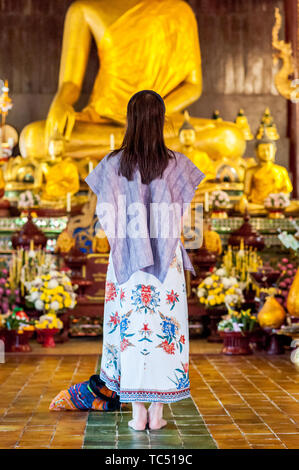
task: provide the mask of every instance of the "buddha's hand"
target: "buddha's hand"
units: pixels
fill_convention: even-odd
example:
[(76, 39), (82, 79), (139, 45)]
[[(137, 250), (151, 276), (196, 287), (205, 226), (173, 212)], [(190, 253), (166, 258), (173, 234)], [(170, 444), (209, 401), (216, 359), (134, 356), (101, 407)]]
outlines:
[(244, 213), (246, 209), (248, 206), (248, 201), (247, 197), (243, 194), (240, 199), (238, 203), (235, 206), (235, 210), (239, 212)]
[(45, 136), (46, 152), (48, 149), (49, 141), (53, 135), (56, 128), (59, 132), (65, 139), (67, 141), (69, 140), (75, 123), (75, 111), (73, 107), (69, 104), (65, 103), (61, 98), (56, 96), (53, 101), (48, 114), (46, 122), (45, 132)]

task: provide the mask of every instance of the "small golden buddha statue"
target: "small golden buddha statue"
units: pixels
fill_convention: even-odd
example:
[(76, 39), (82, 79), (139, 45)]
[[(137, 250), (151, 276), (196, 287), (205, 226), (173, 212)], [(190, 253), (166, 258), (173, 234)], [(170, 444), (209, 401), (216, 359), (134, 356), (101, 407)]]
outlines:
[(279, 135), (277, 131), (277, 129), (270, 111), (269, 107), (267, 107), (262, 118), (259, 128), (256, 135), (256, 139), (259, 140), (265, 137), (273, 141), (275, 141), (279, 139)]
[(203, 233), (205, 248), (206, 246), (207, 250), (219, 256), (222, 252), (222, 246), (221, 239), (218, 233), (212, 230), (212, 227), (210, 223), (204, 223), (204, 229)]
[(64, 150), (64, 140), (56, 127), (53, 135), (49, 143), (49, 149), (50, 159), (48, 159), (48, 168), (46, 174), (46, 182), (41, 197), (41, 206), (49, 206), (58, 208), (57, 203), (59, 204), (59, 208), (65, 207), (67, 194), (73, 195), (79, 191), (79, 175), (77, 167), (70, 158), (63, 158)]
[(59, 253), (64, 254), (69, 252), (75, 245), (75, 239), (73, 239), (71, 235), (68, 231), (69, 230), (65, 229), (59, 235), (57, 239), (54, 251), (55, 253)]
[[(201, 57), (199, 44), (196, 17), (187, 2), (180, 0), (82, 0), (77, 0), (71, 3), (66, 16), (64, 30), (58, 89), (50, 108), (46, 121), (40, 121), (27, 125), (23, 130), (20, 137), (20, 147), (22, 156), (31, 156), (43, 160), (47, 151), (49, 140), (56, 126), (66, 140), (66, 155), (76, 159), (93, 158), (99, 160), (110, 151), (110, 134), (114, 135), (116, 148), (121, 144), (125, 130), (127, 104), (132, 95), (141, 89), (153, 89), (165, 99), (166, 111), (166, 122), (164, 134), (167, 146), (175, 150), (180, 148), (178, 133), (184, 119), (181, 111), (193, 103), (200, 97), (202, 90)], [(245, 141), (239, 128), (233, 123), (210, 119), (192, 118), (191, 122), (196, 132), (196, 146), (214, 160), (227, 156), (232, 159), (237, 159), (244, 154)], [(76, 112), (74, 107), (80, 96), (86, 72), (92, 37), (98, 50), (100, 66), (88, 104), (82, 111)]]
[(214, 110), (213, 114), (212, 115), (212, 119), (216, 121), (220, 121), (220, 122), (224, 120), (221, 118), (219, 110)]
[(256, 152), (258, 163), (254, 166), (247, 169), (245, 176), (244, 189), (244, 193), (237, 207), (242, 212), (244, 212), (246, 207), (250, 213), (265, 213), (264, 205), (264, 201), (269, 194), (274, 193), (285, 193), (289, 195), (292, 191), (292, 185), (286, 168), (279, 165), (275, 164), (276, 144), (266, 136), (266, 132), (263, 133), (264, 137), (256, 143)]
[(110, 250), (110, 246), (107, 238), (104, 231), (100, 229), (93, 238), (92, 241), (92, 249), (93, 253), (108, 253)]
[(38, 192), (42, 188), (43, 180), (43, 176), (46, 169), (45, 169), (44, 165), (32, 158), (23, 158), (20, 156), (15, 157), (11, 157), (4, 165), (4, 177), (6, 184), (6, 191), (19, 192), (29, 190), (34, 192)]
[(194, 128), (190, 122), (190, 117), (188, 111), (184, 111), (184, 117), (185, 119), (179, 131), (179, 138), (182, 146), (180, 151), (187, 156), (205, 175), (205, 181), (214, 179), (216, 175), (215, 167), (214, 163), (210, 158), (207, 153), (196, 149), (194, 145), (196, 141), (196, 133)]
[(235, 122), (238, 127), (242, 130), (244, 137), (246, 141), (249, 141), (253, 139), (253, 134), (252, 136), (251, 130), (249, 125), (248, 120), (244, 113), (244, 110), (241, 108), (236, 118)]

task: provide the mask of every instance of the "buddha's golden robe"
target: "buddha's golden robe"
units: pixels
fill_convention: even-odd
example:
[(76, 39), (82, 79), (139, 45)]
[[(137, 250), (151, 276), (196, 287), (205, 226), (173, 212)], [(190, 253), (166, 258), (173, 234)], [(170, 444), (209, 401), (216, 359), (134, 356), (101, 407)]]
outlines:
[(215, 178), (216, 176), (216, 171), (215, 166), (206, 152), (203, 152), (195, 151), (192, 160), (195, 165), (205, 174), (205, 181), (210, 180)]
[(221, 239), (218, 233), (211, 230), (209, 230), (204, 232), (203, 237), (204, 237), (205, 247), (206, 247), (208, 251), (215, 253), (219, 255), (222, 253), (222, 246)]
[(125, 123), (127, 104), (131, 96), (138, 91), (144, 89), (153, 89), (162, 96), (165, 97), (184, 81), (194, 70), (194, 64), (200, 63), (200, 51), (198, 42), (196, 21), (189, 5), (182, 1), (166, 0), (162, 2), (158, 1), (143, 1), (127, 11), (106, 29), (99, 45), (100, 68), (88, 106), (81, 113), (77, 113), (77, 119), (99, 122), (100, 116)]
[[(280, 193), (280, 192), (288, 194), (292, 192), (293, 188), (287, 170), (283, 167), (272, 163), (267, 166), (263, 166), (257, 169), (254, 173), (252, 177), (252, 189), (248, 199), (250, 203), (251, 202), (258, 204), (263, 204), (265, 199), (269, 194), (274, 193)], [(251, 171), (254, 167), (250, 169)]]
[(47, 175), (46, 180), (47, 180), (42, 194), (42, 199), (54, 201), (55, 200), (62, 200), (66, 198), (67, 193), (74, 194), (78, 192), (80, 187), (78, 170), (75, 164), (68, 160), (63, 160), (51, 167)]

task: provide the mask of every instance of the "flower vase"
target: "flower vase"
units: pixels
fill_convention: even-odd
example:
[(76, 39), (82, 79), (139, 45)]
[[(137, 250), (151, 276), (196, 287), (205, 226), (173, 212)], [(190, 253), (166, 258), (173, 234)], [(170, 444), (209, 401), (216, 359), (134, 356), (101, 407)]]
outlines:
[(33, 331), (29, 330), (30, 331), (23, 331), (23, 333), (20, 333), (16, 330), (6, 330), (5, 335), (5, 351), (8, 352), (29, 352), (32, 350), (29, 341), (33, 334)]
[(43, 338), (40, 332), (42, 331), (38, 329), (36, 331), (36, 340), (38, 344), (42, 344), (43, 342)]
[(5, 330), (4, 328), (0, 328), (0, 342), (2, 341), (4, 344), (5, 346)]
[(233, 331), (229, 332), (221, 331), (220, 334), (223, 340), (223, 348), (222, 353), (226, 355), (249, 355), (253, 353), (250, 347), (250, 340), (251, 336), (250, 333), (244, 332), (245, 333), (239, 332), (235, 332)]
[(284, 211), (285, 213), (285, 209), (283, 208), (277, 208), (271, 207), (273, 208), (266, 208), (268, 213), (268, 217), (272, 219), (278, 219), (285, 218)]
[(218, 329), (218, 324), (221, 320), (223, 316), (227, 314), (227, 310), (225, 306), (219, 306), (212, 308), (210, 307), (206, 309), (207, 313), (209, 317), (209, 324), (210, 334), (208, 338), (207, 339), (208, 342), (215, 343), (222, 343), (223, 340), (219, 334)]
[(40, 329), (39, 332), (39, 336), (42, 340), (42, 346), (46, 348), (54, 348), (56, 345), (54, 339), (54, 337), (60, 330), (56, 328), (46, 328), (44, 329)]
[(212, 208), (211, 217), (212, 218), (228, 218), (227, 209), (223, 208), (217, 208), (213, 209)]

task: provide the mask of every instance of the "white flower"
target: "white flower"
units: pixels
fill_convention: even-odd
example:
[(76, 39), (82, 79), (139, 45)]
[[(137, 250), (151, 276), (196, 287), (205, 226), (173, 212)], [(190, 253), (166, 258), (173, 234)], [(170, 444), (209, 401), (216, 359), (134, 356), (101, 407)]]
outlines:
[(230, 304), (232, 303), (233, 304), (237, 303), (238, 299), (238, 298), (239, 297), (234, 294), (229, 294), (225, 296), (225, 303)]
[(29, 250), (28, 255), (29, 258), (35, 258), (36, 254), (37, 253), (33, 250)]
[(220, 268), (216, 270), (215, 273), (216, 275), (220, 276), (220, 277), (228, 275), (227, 274), (226, 269), (224, 268)]
[(210, 276), (208, 277), (204, 280), (204, 284), (208, 286), (211, 286), (213, 284), (213, 280)]
[(229, 278), (223, 278), (222, 281), (224, 288), (225, 289), (227, 290), (228, 288), (229, 290), (230, 284), (231, 286)]
[(203, 288), (198, 288), (197, 291), (197, 296), (200, 297), (204, 297), (206, 293), (206, 290)]
[(43, 310), (44, 306), (44, 302), (39, 299), (35, 301), (34, 305), (37, 311), (38, 310), (40, 311)]
[(31, 302), (35, 302), (38, 298), (39, 300), (40, 295), (39, 292), (35, 291), (33, 292), (31, 292), (29, 296), (30, 297), (29, 299)]
[(284, 193), (270, 193), (264, 201), (264, 207), (269, 208), (283, 208), (287, 207), (290, 203), (289, 197), (288, 194)]
[(59, 302), (57, 301), (53, 301), (52, 303), (51, 301), (50, 308), (50, 309), (57, 310), (59, 310)]
[(58, 283), (56, 279), (51, 279), (48, 284), (48, 288), (50, 289), (54, 289), (58, 287), (59, 284)]
[(244, 326), (242, 324), (238, 324), (234, 322), (233, 323), (233, 331), (236, 332), (241, 332), (241, 330), (240, 326)]

